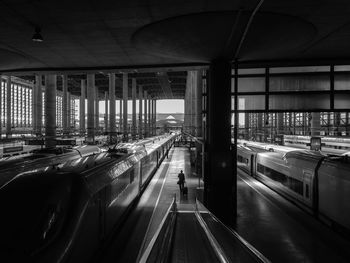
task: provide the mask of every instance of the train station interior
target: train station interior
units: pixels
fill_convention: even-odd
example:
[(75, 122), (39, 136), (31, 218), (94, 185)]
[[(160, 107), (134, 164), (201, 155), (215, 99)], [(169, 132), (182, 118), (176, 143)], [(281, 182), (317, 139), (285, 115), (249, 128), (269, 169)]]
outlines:
[[(0, 24), (0, 158), (0, 262), (294, 262), (350, 262), (350, 2), (345, 0), (246, 0), (128, 1), (4, 0), (0, 2)], [(160, 105), (172, 101), (183, 102), (183, 112), (163, 113)]]

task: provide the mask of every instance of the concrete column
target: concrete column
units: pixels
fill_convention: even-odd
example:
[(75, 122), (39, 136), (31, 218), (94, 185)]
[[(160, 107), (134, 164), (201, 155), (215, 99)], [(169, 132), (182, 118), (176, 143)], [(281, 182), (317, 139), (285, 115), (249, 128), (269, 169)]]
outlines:
[(155, 114), (156, 116), (155, 109), (155, 101), (153, 98), (152, 103), (152, 133), (154, 137), (156, 135), (155, 126), (155, 117), (156, 119)]
[(48, 148), (57, 146), (56, 145), (56, 139), (55, 141), (56, 133), (56, 95), (57, 83), (57, 79), (56, 75), (46, 75), (45, 98), (45, 146)]
[(196, 136), (198, 137), (202, 137), (202, 124), (203, 120), (202, 111), (202, 99), (203, 101), (202, 92), (202, 84), (203, 86), (202, 79), (202, 72), (200, 69), (197, 73), (196, 78), (197, 78), (196, 93), (196, 100), (197, 98), (195, 105), (196, 103)]
[(310, 130), (311, 132), (311, 136), (319, 136), (320, 134), (321, 126), (320, 117), (320, 113), (318, 112), (312, 112), (311, 115), (311, 125)]
[(149, 95), (148, 102), (148, 136), (152, 136), (152, 103), (151, 105), (152, 100), (150, 96)]
[(263, 121), (262, 119), (263, 113), (257, 113), (257, 133), (259, 133), (259, 136), (256, 136), (260, 139), (257, 141), (264, 141), (264, 138), (262, 138), (263, 134)]
[(276, 124), (277, 128), (277, 134), (284, 134), (284, 126), (283, 113), (276, 113), (277, 115), (277, 119), (276, 123), (277, 125)]
[(110, 73), (109, 76), (109, 93), (110, 99), (109, 110), (110, 114), (109, 119), (109, 129), (111, 138), (111, 142), (113, 141), (112, 139), (115, 135), (116, 137), (116, 114), (115, 95), (115, 75), (114, 73)]
[(39, 82), (37, 96), (37, 134), (42, 135), (43, 116), (43, 94), (42, 79), (42, 75), (39, 75), (38, 82)]
[(123, 100), (121, 99), (118, 101), (120, 102), (119, 106), (120, 104), (119, 111), (119, 132), (122, 133), (123, 131)]
[(72, 120), (72, 105), (71, 94), (69, 91), (67, 94), (67, 132), (66, 132), (68, 136), (71, 132)]
[(147, 106), (147, 101), (148, 97), (147, 90), (145, 90), (144, 93), (144, 137), (148, 137), (148, 127), (147, 120), (148, 122)]
[(33, 122), (34, 132), (36, 135), (40, 135), (43, 133), (41, 132), (42, 126), (42, 82), (41, 84), (42, 76), (40, 75), (36, 75), (35, 78), (35, 83), (33, 91)]
[(3, 83), (1, 73), (0, 76), (0, 140), (2, 137), (2, 128), (3, 124), (2, 119), (3, 114), (2, 107), (2, 92), (3, 88), (2, 83)]
[(80, 105), (80, 121), (79, 119), (80, 127), (80, 134), (84, 136), (85, 136), (85, 108), (86, 90), (86, 80), (81, 80), (81, 88)]
[(94, 122), (95, 112), (94, 108), (95, 104), (94, 100), (95, 94), (95, 78), (94, 74), (88, 74), (87, 77), (87, 112), (87, 142), (90, 143), (94, 143), (95, 135), (95, 120)]
[(68, 84), (67, 75), (62, 75), (62, 115), (62, 125), (63, 135), (67, 134), (68, 132)]
[(128, 138), (128, 77), (127, 73), (123, 73), (123, 134), (124, 140), (127, 140)]
[(2, 98), (3, 84), (2, 77), (0, 73), (0, 140), (2, 137), (2, 131), (3, 123), (2, 118), (3, 120), (2, 116), (3, 118), (2, 103)]
[(108, 126), (108, 96), (109, 98), (108, 93), (109, 92), (105, 91), (105, 114), (104, 118), (105, 132), (107, 133), (109, 131)]
[(95, 86), (95, 134), (97, 131), (98, 133), (100, 129), (99, 128), (99, 91), (97, 86)]
[(37, 101), (38, 87), (39, 79), (38, 81), (38, 76), (35, 76), (35, 81), (32, 90), (32, 103), (33, 121), (33, 133), (36, 134), (37, 132)]
[(11, 92), (11, 87), (12, 83), (11, 80), (11, 76), (8, 76), (7, 81), (6, 89), (7, 89), (6, 99), (7, 103), (7, 107), (6, 122), (6, 137), (11, 137), (12, 132), (11, 129), (12, 125), (11, 120), (11, 111), (12, 107)]
[(157, 106), (156, 108), (157, 104), (157, 100), (154, 100), (154, 135), (157, 135), (157, 121), (156, 123), (157, 119)]
[(236, 204), (237, 200), (236, 193), (236, 184), (237, 177), (233, 164), (236, 152), (231, 152), (231, 62), (219, 59), (213, 61), (210, 66), (208, 84), (208, 126), (206, 146), (207, 159), (206, 164), (206, 175), (204, 179), (204, 196), (205, 204), (220, 220), (229, 225), (233, 225), (236, 212)]
[(136, 124), (136, 78), (133, 78), (132, 81), (132, 137), (134, 141), (136, 138), (137, 133)]
[(138, 124), (139, 131), (138, 129), (139, 134), (139, 138), (143, 138), (143, 127), (142, 116), (143, 118), (142, 113), (142, 108), (143, 94), (143, 90), (141, 86), (139, 88), (139, 126)]

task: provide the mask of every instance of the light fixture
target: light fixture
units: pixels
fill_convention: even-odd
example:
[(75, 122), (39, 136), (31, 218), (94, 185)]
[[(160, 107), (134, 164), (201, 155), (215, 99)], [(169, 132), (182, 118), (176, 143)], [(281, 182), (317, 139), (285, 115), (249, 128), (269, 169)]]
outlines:
[(32, 37), (32, 40), (36, 42), (42, 42), (43, 40), (43, 38), (40, 32), (41, 32), (41, 29), (38, 27), (36, 27), (35, 30), (35, 32)]

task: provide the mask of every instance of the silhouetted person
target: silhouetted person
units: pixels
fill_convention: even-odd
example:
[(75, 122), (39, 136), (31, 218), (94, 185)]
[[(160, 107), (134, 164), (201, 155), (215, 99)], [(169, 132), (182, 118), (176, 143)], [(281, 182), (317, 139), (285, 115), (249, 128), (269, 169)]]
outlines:
[(178, 175), (179, 180), (178, 181), (177, 183), (179, 184), (180, 192), (181, 193), (182, 193), (184, 186), (185, 180), (185, 176), (182, 170), (181, 170), (179, 174)]

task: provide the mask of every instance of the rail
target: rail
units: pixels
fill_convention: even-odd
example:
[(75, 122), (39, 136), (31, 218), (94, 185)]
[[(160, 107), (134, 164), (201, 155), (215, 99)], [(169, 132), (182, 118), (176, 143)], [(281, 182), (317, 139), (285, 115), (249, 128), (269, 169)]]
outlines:
[[(242, 237), (235, 231), (232, 229), (228, 227), (223, 223), (214, 215), (209, 211), (206, 212), (210, 214), (210, 216), (213, 218), (227, 230), (247, 251), (253, 258), (256, 262), (263, 263), (270, 263), (272, 262), (268, 259), (256, 249)], [(214, 243), (215, 246), (213, 246), (216, 250), (217, 255), (223, 258), (222, 259), (220, 258), (221, 262), (229, 262), (231, 261), (226, 261), (227, 259), (222, 257), (222, 248), (221, 250), (220, 246), (216, 246), (217, 241), (216, 241), (214, 237), (213, 241), (209, 240)], [(199, 216), (201, 218), (199, 219), (205, 223), (203, 218), (202, 218), (198, 209), (198, 206), (204, 206), (200, 201), (196, 200), (196, 212), (197, 220)], [(205, 225), (206, 229), (207, 228), (209, 227)]]
[(199, 223), (206, 235), (216, 255), (221, 263), (226, 263), (230, 262), (229, 260), (226, 256), (223, 250), (220, 245), (211, 232), (209, 228), (202, 217), (198, 209), (197, 202), (196, 205), (195, 215)]
[(166, 229), (164, 236), (161, 241), (160, 248), (156, 251), (157, 253), (153, 256), (157, 259), (153, 259), (152, 262), (168, 262), (169, 257), (173, 240), (177, 214), (176, 196), (175, 194), (172, 202), (163, 218), (151, 240), (149, 244), (143, 253), (138, 259), (137, 262), (144, 263), (148, 262), (152, 254), (151, 253), (154, 247), (157, 240), (160, 236), (161, 231), (167, 219), (171, 216)]

